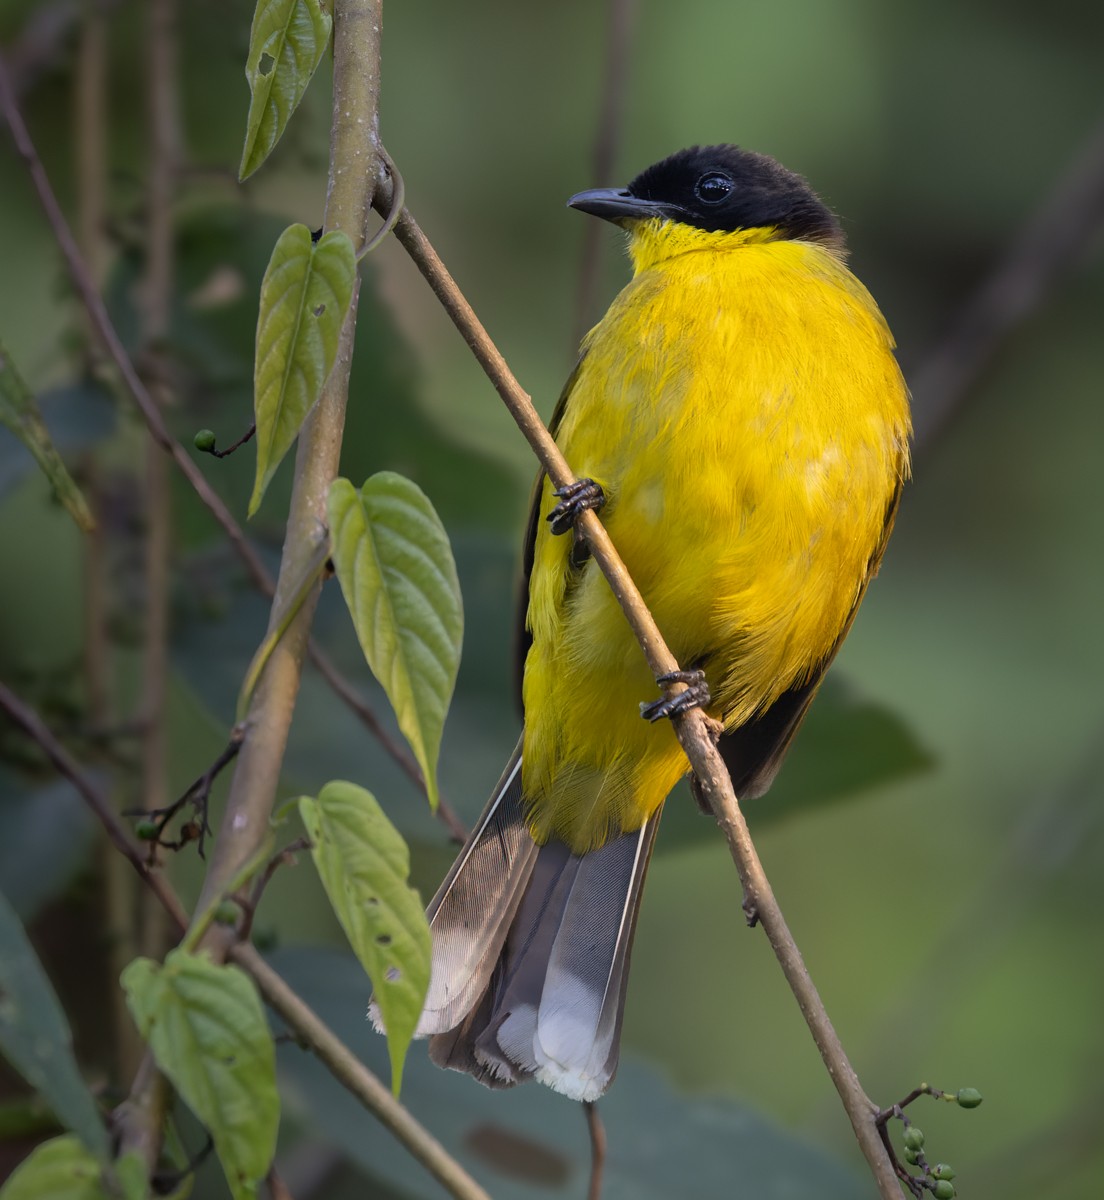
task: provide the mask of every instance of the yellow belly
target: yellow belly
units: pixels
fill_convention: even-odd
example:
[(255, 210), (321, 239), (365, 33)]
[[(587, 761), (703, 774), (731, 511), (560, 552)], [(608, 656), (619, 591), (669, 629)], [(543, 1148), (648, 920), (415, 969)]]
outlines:
[[(677, 254), (642, 267), (591, 335), (556, 438), (573, 470), (601, 482), (609, 502), (600, 515), (676, 658), (685, 667), (704, 660), (715, 715), (731, 728), (742, 723), (812, 672), (831, 654), (875, 566), (891, 498), (907, 470), (908, 402), (885, 324), (865, 289), (826, 250), (806, 244), (780, 241)], [(613, 832), (638, 828), (658, 807), (688, 766), (668, 722), (642, 721), (638, 704), (658, 696), (642, 655), (599, 569), (590, 561), (579, 571), (569, 566), (570, 537), (552, 537), (543, 518), (556, 501), (545, 482), (530, 585), (529, 625), (533, 638), (524, 677), (523, 788), (535, 837), (558, 836), (579, 852), (602, 844)]]

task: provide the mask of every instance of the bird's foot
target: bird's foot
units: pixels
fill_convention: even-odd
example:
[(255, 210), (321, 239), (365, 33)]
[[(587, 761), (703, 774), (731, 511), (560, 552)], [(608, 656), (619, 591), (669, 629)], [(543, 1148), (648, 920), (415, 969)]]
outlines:
[(554, 490), (554, 494), (560, 499), (547, 516), (553, 535), (561, 535), (573, 529), (583, 511), (600, 509), (606, 503), (606, 496), (601, 486), (590, 478), (581, 478), (570, 484)]
[(640, 709), (642, 718), (653, 723), (663, 718), (670, 718), (696, 707), (706, 707), (711, 701), (711, 696), (703, 670), (669, 672), (656, 678), (657, 685), (662, 686), (677, 682), (687, 684), (686, 689), (674, 696), (669, 696), (650, 703), (642, 703)]

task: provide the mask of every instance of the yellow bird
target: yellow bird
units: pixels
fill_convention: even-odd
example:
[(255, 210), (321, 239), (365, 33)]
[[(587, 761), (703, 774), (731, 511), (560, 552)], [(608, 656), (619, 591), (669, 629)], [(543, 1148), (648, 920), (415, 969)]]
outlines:
[[(626, 188), (583, 191), (568, 205), (616, 223), (628, 233), (634, 276), (587, 338), (554, 415), (551, 430), (580, 483), (565, 496), (538, 478), (525, 547), (527, 601), (522, 642), (524, 733), (497, 789), (430, 907), (433, 948), (431, 981), (418, 1035), (432, 1035), (430, 1057), (495, 1087), (534, 1077), (577, 1100), (603, 1094), (615, 1073), (630, 952), (643, 883), (665, 798), (689, 767), (666, 716), (697, 703), (725, 727), (719, 745), (741, 800), (765, 793), (879, 565), (909, 468), (910, 411), (890, 332), (871, 295), (848, 269), (840, 224), (805, 181), (766, 156), (721, 144), (684, 150), (643, 171)], [(596, 508), (691, 686), (677, 700), (641, 705), (657, 685), (605, 579), (571, 527), (585, 507)]]

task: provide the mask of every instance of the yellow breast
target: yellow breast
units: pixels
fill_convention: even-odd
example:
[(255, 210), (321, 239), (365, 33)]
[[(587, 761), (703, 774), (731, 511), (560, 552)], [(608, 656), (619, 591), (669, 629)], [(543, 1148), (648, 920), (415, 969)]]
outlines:
[[(704, 662), (717, 716), (732, 728), (766, 706), (830, 657), (865, 587), (884, 539), (887, 511), (907, 469), (908, 407), (888, 328), (870, 295), (829, 250), (807, 243), (769, 240), (771, 231), (712, 234), (669, 223), (649, 222), (633, 236), (634, 277), (590, 336), (556, 438), (574, 472), (601, 482), (609, 501), (601, 516), (673, 652), (684, 667)], [(569, 565), (570, 537), (552, 538), (543, 518), (536, 539), (528, 619), (534, 642), (526, 661), (523, 784), (536, 837), (559, 836), (581, 851), (602, 843), (615, 830), (637, 828), (658, 807), (687, 766), (667, 721), (651, 727), (639, 717), (638, 703), (655, 697), (655, 686), (612, 594), (593, 562), (578, 571)], [(541, 502), (542, 518), (556, 502), (546, 482)]]

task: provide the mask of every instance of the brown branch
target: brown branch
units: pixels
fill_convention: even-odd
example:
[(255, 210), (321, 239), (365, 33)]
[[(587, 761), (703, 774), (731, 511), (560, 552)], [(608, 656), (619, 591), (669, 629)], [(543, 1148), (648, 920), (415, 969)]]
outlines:
[[(602, 91), (591, 165), (592, 186), (606, 186), (610, 181), (619, 144), (621, 140), (632, 36), (636, 13), (636, 0), (608, 0), (606, 54), (601, 74)], [(601, 222), (591, 221), (584, 225), (580, 272), (575, 306), (576, 322), (571, 349), (573, 357), (580, 342), (594, 320), (595, 302), (604, 232)]]
[[(894, 1173), (874, 1122), (877, 1107), (865, 1094), (830, 1021), (763, 870), (726, 769), (716, 747), (707, 715), (701, 709), (693, 709), (673, 719), (673, 726), (704, 796), (725, 834), (748, 904), (756, 911), (843, 1104), (883, 1200), (899, 1200), (900, 1194)], [(484, 370), (536, 454), (542, 469), (557, 488), (574, 483), (574, 476), (532, 404), (411, 214), (406, 209), (396, 226), (396, 235), (431, 287)], [(587, 510), (577, 523), (636, 635), (653, 675), (658, 678), (679, 668), (595, 512)], [(377, 190), (376, 206), (385, 213), (390, 201), (389, 186)], [(669, 684), (668, 696), (683, 691), (685, 684)]]
[[(142, 285), (144, 365), (152, 400), (163, 410), (169, 403), (167, 354), (164, 347), (169, 333), (174, 275), (172, 206), (178, 150), (175, 0), (152, 0), (148, 6), (146, 91), (150, 115), (145, 277)], [(143, 729), (141, 755), (141, 802), (148, 811), (161, 810), (168, 801), (166, 708), (169, 670), (169, 629), (171, 526), (170, 468), (161, 448), (151, 439), (145, 445), (143, 566), (144, 588), (144, 616), (140, 718)], [(146, 904), (139, 909), (139, 952), (157, 959), (165, 952), (169, 932), (162, 911)], [(150, 842), (150, 854), (156, 859), (158, 844)]]
[(116, 849), (124, 856), (145, 884), (151, 888), (175, 922), (183, 929), (187, 926), (187, 915), (172, 889), (162, 875), (147, 866), (143, 850), (129, 835), (106, 798), (36, 713), (0, 681), (0, 710), (5, 711), (12, 721), (40, 746), (57, 771), (70, 781), (98, 818)]
[[(257, 589), (273, 598), (277, 586), (244, 532), (182, 444), (170, 434), (159, 408), (128, 357), (85, 262), (76, 245), (15, 100), (5, 63), (0, 57), (0, 108), (9, 124), (18, 151), (33, 182), (48, 223), (62, 253), (74, 288), (86, 310), (93, 330), (107, 352), (157, 444), (172, 458), (199, 498), (221, 526)], [(416, 786), (424, 790), (424, 781), (413, 759), (388, 735), (365, 700), (341, 674), (321, 648), (312, 640), (307, 647), (312, 661), (336, 693), (351, 708)], [(437, 812), (453, 838), (464, 837), (463, 826), (452, 809), (442, 800)]]
[[(282, 1018), (299, 1042), (316, 1055), (333, 1075), (458, 1200), (489, 1200), (488, 1194), (464, 1170), (384, 1085), (265, 961), (251, 944), (238, 942), (229, 945), (227, 956), (252, 978), (266, 1004)], [(189, 917), (169, 883), (159, 873), (148, 870), (141, 848), (133, 841), (105, 797), (77, 762), (73, 759), (38, 715), (6, 686), (0, 682), (0, 708), (39, 745), (61, 775), (69, 781), (93, 811), (112, 842), (156, 896), (182, 933), (189, 927)]]
[(955, 411), (1009, 336), (1039, 308), (1049, 290), (1079, 259), (1104, 220), (1104, 120), (1097, 125), (1038, 210), (1027, 220), (992, 273), (960, 308), (949, 331), (910, 377), (914, 398), (915, 444), (926, 448), (938, 439)]
[(607, 1148), (607, 1140), (605, 1130), (596, 1101), (584, 1101), (582, 1105), (587, 1123), (591, 1149), (591, 1168), (587, 1194), (588, 1200), (600, 1200), (602, 1192), (604, 1171)]
[[(334, 691), (372, 733), (410, 780), (424, 792), (425, 781), (420, 768), (410, 753), (390, 733), (382, 724), (372, 708), (338, 670), (331, 660), (316, 642), (312, 641), (308, 647), (308, 654), (315, 667)], [(437, 816), (447, 828), (453, 841), (461, 844), (466, 840), (467, 829), (442, 793), (439, 797)]]

